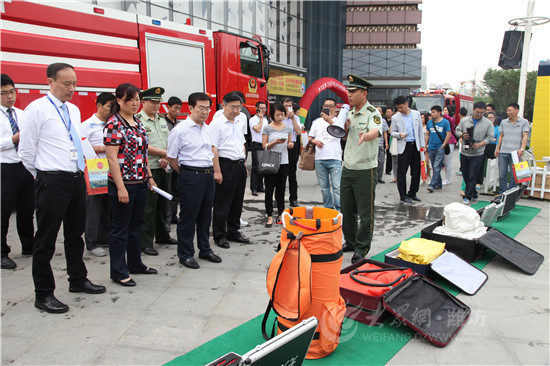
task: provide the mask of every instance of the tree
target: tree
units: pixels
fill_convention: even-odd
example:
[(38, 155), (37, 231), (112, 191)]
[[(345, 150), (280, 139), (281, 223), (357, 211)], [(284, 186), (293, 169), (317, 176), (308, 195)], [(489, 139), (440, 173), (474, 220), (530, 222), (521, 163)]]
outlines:
[[(506, 117), (505, 114), (506, 106), (511, 103), (517, 102), (519, 86), (520, 70), (499, 70), (490, 68), (484, 75), (484, 82), (488, 90), (488, 95), (496, 106), (498, 112), (502, 117)], [(528, 72), (527, 81), (525, 103), (523, 117), (532, 121), (537, 75), (536, 71)]]

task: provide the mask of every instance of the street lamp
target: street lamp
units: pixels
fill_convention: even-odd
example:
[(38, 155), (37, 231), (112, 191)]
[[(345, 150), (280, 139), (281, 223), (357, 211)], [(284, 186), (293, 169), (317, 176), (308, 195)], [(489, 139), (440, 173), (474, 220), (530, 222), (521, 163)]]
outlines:
[(518, 103), (520, 107), (519, 115), (523, 116), (525, 97), (529, 51), (531, 36), (531, 27), (544, 24), (550, 22), (550, 18), (541, 16), (533, 16), (535, 0), (528, 0), (527, 16), (510, 20), (508, 23), (513, 26), (524, 26), (525, 28), (523, 48), (521, 65), (519, 86), (518, 95)]

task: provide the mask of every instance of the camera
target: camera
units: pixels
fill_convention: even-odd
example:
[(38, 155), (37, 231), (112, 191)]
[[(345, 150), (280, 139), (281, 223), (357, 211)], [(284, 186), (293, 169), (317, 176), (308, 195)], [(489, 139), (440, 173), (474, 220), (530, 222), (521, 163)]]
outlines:
[(467, 129), (467, 133), (469, 136), (468, 140), (465, 139), (464, 144), (464, 150), (468, 150), (470, 147), (470, 146), (474, 144), (473, 134), (474, 132), (474, 127), (470, 127), (468, 128)]

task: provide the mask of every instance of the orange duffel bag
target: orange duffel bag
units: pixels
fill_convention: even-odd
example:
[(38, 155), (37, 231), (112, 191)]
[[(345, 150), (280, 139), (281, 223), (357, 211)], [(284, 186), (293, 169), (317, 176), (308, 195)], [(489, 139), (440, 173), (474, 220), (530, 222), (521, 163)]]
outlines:
[[(271, 262), (266, 281), (269, 295), (271, 300), (262, 323), (262, 331), (265, 338), (269, 340), (266, 330), (267, 319), (272, 307), (277, 315), (277, 330), (278, 334), (296, 325), (305, 319), (314, 316), (320, 321), (306, 358), (317, 359), (328, 355), (334, 351), (338, 345), (343, 320), (346, 309), (344, 301), (339, 292), (340, 283), (340, 270), (343, 258), (342, 245), (342, 214), (335, 210), (321, 207), (298, 207), (285, 210), (282, 216), (283, 226), (280, 242), (280, 249)], [(273, 330), (271, 337), (275, 335)]]

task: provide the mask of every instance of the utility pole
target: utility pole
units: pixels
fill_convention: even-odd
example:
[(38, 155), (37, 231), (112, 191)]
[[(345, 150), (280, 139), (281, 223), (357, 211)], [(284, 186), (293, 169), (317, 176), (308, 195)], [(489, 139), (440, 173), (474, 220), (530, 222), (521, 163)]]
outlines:
[(535, 4), (535, 0), (528, 0), (527, 11), (526, 17), (512, 19), (508, 23), (513, 26), (525, 26), (523, 47), (518, 95), (518, 103), (520, 107), (519, 116), (523, 116), (527, 77), (527, 72), (530, 46), (532, 26), (541, 25), (549, 22), (550, 18), (547, 17), (533, 16)]

